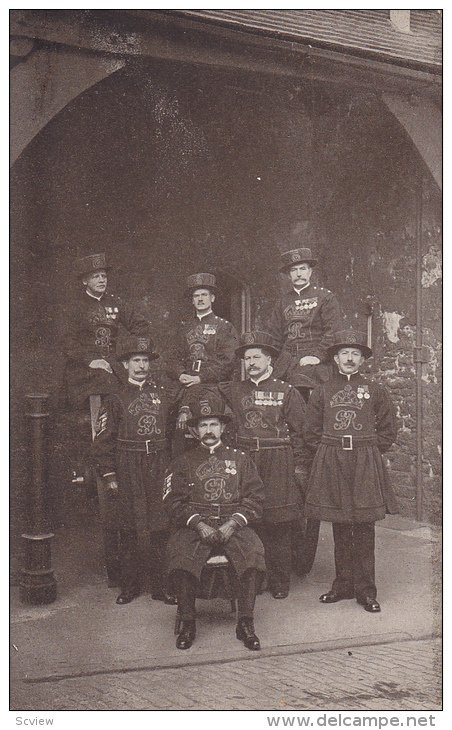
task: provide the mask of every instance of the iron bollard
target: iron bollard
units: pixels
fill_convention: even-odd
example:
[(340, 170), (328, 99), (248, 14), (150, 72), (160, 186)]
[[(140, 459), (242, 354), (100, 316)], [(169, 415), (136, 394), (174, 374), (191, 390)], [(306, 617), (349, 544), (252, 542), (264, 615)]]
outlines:
[(51, 566), (51, 540), (54, 535), (50, 531), (45, 505), (46, 476), (48, 457), (46, 452), (48, 408), (48, 394), (28, 394), (26, 398), (27, 409), (26, 414), (29, 420), (29, 437), (31, 460), (31, 471), (28, 494), (29, 512), (29, 532), (21, 535), (25, 542), (24, 566), (21, 571), (20, 586), (20, 595), (22, 602), (29, 604), (45, 604), (53, 602), (56, 598), (57, 592), (56, 583)]

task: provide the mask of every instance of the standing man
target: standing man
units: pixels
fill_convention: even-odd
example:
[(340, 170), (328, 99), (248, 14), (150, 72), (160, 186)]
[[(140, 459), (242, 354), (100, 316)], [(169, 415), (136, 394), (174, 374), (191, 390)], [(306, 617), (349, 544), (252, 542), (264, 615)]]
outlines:
[(118, 348), (117, 356), (127, 373), (127, 382), (117, 392), (106, 397), (99, 414), (93, 448), (99, 474), (105, 479), (110, 500), (114, 500), (117, 509), (120, 538), (121, 578), (121, 592), (117, 599), (117, 604), (126, 604), (140, 594), (144, 572), (150, 575), (152, 597), (157, 600), (165, 600), (164, 558), (168, 526), (161, 502), (161, 488), (169, 458), (169, 444), (167, 435), (169, 402), (164, 386), (149, 374), (150, 361), (157, 357), (148, 338), (128, 337)]
[(254, 629), (254, 606), (260, 574), (265, 571), (264, 548), (254, 531), (247, 525), (261, 519), (264, 488), (253, 463), (242, 451), (222, 445), (221, 437), (228, 418), (224, 412), (224, 405), (219, 397), (207, 392), (192, 410), (193, 415), (189, 422), (199, 441), (199, 445), (183, 454), (170, 465), (166, 478), (163, 498), (165, 507), (172, 524), (177, 530), (168, 541), (168, 568), (170, 584), (176, 595), (182, 623), (175, 647), (189, 650), (196, 635), (195, 612), (195, 599), (203, 568), (210, 556), (219, 553), (227, 556), (239, 586), (237, 636), (249, 650), (260, 650), (260, 643)]
[[(313, 269), (318, 261), (309, 248), (297, 248), (281, 254), (280, 272), (287, 274), (292, 288), (277, 303), (271, 315), (267, 327), (281, 353), (274, 366), (274, 375), (290, 383), (296, 387), (307, 403), (310, 391), (318, 384), (327, 381), (331, 373), (330, 365), (326, 360), (327, 349), (332, 343), (333, 333), (339, 329), (341, 316), (338, 300), (331, 291), (311, 283)], [(311, 570), (314, 560), (317, 547), (320, 523), (315, 520), (301, 521), (294, 536), (294, 559), (299, 574), (306, 574)]]
[[(124, 371), (116, 359), (116, 343), (120, 324), (130, 335), (149, 336), (149, 322), (132, 307), (123, 303), (118, 297), (107, 292), (109, 266), (104, 252), (77, 259), (75, 265), (76, 273), (82, 287), (65, 323), (65, 333), (63, 339), (63, 350), (66, 357), (65, 382), (68, 402), (78, 421), (73, 438), (73, 468), (77, 482), (77, 472), (81, 471), (86, 475), (89, 449), (89, 436), (85, 432), (84, 422), (89, 418), (91, 426), (91, 439), (95, 438), (95, 428), (101, 404), (101, 397), (118, 389), (124, 378)], [(97, 490), (102, 526), (107, 574), (110, 585), (117, 585), (118, 573), (118, 549), (115, 526), (110, 524), (111, 512), (105, 484), (101, 479), (97, 479)]]
[[(216, 283), (215, 275), (208, 273), (199, 273), (188, 276), (186, 294), (191, 300), (194, 310), (193, 314), (187, 321), (182, 323), (179, 333), (177, 346), (169, 356), (168, 373), (180, 386), (180, 404), (183, 408), (177, 424), (179, 429), (184, 432), (190, 411), (188, 404), (191, 400), (197, 400), (202, 388), (205, 384), (215, 384), (231, 377), (235, 358), (235, 349), (238, 344), (238, 336), (233, 324), (214, 314), (212, 307), (215, 301)], [(184, 450), (178, 445), (176, 451)]]
[[(120, 298), (107, 292), (108, 277), (107, 272), (111, 267), (107, 265), (105, 253), (87, 255), (76, 260), (76, 272), (82, 288), (65, 324), (65, 333), (63, 346), (66, 357), (66, 380), (68, 399), (72, 408), (83, 407), (91, 396), (95, 397), (112, 392), (117, 386), (117, 379), (114, 374), (117, 364), (115, 354), (118, 331), (120, 324), (130, 335), (149, 336), (149, 322), (133, 308), (123, 303)], [(97, 412), (92, 413), (92, 427), (95, 424), (100, 403), (100, 398), (95, 404), (92, 400), (90, 404), (92, 410), (97, 408)]]
[(281, 353), (275, 364), (275, 375), (298, 387), (307, 401), (310, 389), (327, 380), (330, 374), (330, 369), (326, 360), (327, 349), (332, 343), (333, 334), (339, 327), (341, 316), (339, 304), (334, 294), (327, 289), (311, 284), (313, 269), (318, 262), (309, 248), (298, 248), (282, 253), (280, 271), (288, 274), (291, 284), (291, 290), (279, 300), (272, 313), (267, 328)]
[(315, 452), (306, 501), (306, 514), (311, 517), (332, 522), (333, 528), (336, 575), (331, 590), (319, 597), (322, 603), (331, 603), (355, 597), (367, 612), (380, 612), (375, 581), (375, 521), (383, 519), (386, 513), (397, 513), (397, 504), (381, 454), (387, 451), (395, 441), (397, 432), (395, 410), (386, 389), (361, 375), (358, 370), (372, 352), (366, 344), (366, 335), (352, 330), (337, 332), (326, 354), (335, 361), (336, 371), (332, 379), (314, 390), (308, 403), (305, 435), (307, 443)]
[(241, 343), (236, 352), (244, 361), (247, 379), (242, 382), (221, 383), (219, 389), (234, 414), (237, 446), (245, 451), (253, 460), (264, 484), (265, 494), (263, 521), (255, 527), (264, 544), (269, 588), (274, 599), (284, 599), (289, 595), (291, 564), (291, 533), (292, 523), (299, 515), (299, 484), (305, 486), (306, 474), (303, 462), (304, 454), (302, 433), (306, 405), (302, 397), (292, 385), (273, 377), (272, 358), (277, 358), (278, 352), (270, 335), (264, 332), (255, 331), (242, 334)]

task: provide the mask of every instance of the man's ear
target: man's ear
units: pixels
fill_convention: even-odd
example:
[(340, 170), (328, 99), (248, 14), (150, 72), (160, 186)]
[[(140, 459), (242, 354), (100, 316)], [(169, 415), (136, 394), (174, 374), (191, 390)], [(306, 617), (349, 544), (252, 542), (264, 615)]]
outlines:
[(226, 423), (224, 421), (220, 421), (220, 434), (222, 435), (226, 427)]
[(212, 291), (211, 296), (211, 298), (212, 304), (215, 300), (215, 295)]
[(197, 427), (192, 426), (188, 426), (188, 429), (192, 436), (199, 440), (199, 434), (197, 428)]
[(82, 278), (82, 282), (84, 286), (87, 286), (88, 280), (86, 278)]
[(334, 355), (334, 361), (337, 363), (335, 364), (339, 364), (339, 359), (337, 354)]
[(128, 360), (122, 360), (122, 363), (125, 369), (127, 370), (128, 368)]

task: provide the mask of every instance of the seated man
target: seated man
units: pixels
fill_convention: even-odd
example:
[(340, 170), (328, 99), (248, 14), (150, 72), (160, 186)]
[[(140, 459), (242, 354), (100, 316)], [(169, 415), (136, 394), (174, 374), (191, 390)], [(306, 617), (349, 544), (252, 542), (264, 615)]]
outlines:
[(177, 531), (170, 537), (167, 548), (169, 585), (177, 597), (182, 624), (176, 643), (177, 649), (191, 648), (196, 633), (195, 614), (195, 599), (203, 568), (210, 556), (219, 552), (226, 555), (235, 573), (239, 587), (237, 636), (249, 650), (260, 650), (260, 642), (254, 631), (253, 617), (259, 574), (265, 572), (264, 549), (259, 537), (247, 525), (262, 518), (264, 488), (253, 462), (241, 451), (223, 445), (221, 438), (227, 419), (222, 401), (211, 393), (206, 393), (193, 410), (193, 416), (188, 423), (199, 440), (197, 447), (184, 453), (170, 465), (166, 478), (163, 498), (166, 511)]

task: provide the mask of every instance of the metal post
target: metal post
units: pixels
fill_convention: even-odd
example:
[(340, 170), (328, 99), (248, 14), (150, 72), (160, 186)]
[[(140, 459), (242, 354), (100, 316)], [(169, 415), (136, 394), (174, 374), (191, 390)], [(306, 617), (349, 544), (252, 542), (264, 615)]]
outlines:
[(26, 396), (26, 415), (29, 420), (29, 447), (31, 471), (28, 491), (29, 531), (21, 536), (25, 542), (24, 566), (22, 570), (20, 581), (20, 595), (22, 602), (30, 604), (44, 604), (53, 602), (56, 598), (56, 583), (51, 566), (51, 540), (54, 535), (49, 530), (49, 526), (45, 503), (46, 477), (48, 458), (46, 451), (47, 441), (46, 427), (49, 414), (48, 409), (48, 394), (31, 394)]

